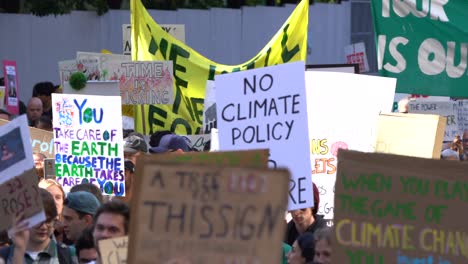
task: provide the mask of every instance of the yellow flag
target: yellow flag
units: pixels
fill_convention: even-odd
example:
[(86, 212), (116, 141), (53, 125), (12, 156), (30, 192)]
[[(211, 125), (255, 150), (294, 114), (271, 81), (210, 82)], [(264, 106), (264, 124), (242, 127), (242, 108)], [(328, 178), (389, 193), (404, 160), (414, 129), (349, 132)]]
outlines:
[(256, 56), (244, 63), (237, 65), (223, 65), (211, 61), (165, 32), (151, 17), (140, 0), (131, 0), (131, 20), (132, 60), (136, 61), (161, 60), (173, 60), (175, 99), (173, 105), (148, 105), (135, 107), (135, 129), (144, 134), (150, 134), (160, 130), (170, 130), (180, 134), (198, 134), (202, 128), (203, 108), (206, 84), (207, 80), (214, 80), (214, 75), (298, 61), (305, 61), (307, 49), (308, 9), (308, 0), (302, 0), (288, 19), (269, 42)]

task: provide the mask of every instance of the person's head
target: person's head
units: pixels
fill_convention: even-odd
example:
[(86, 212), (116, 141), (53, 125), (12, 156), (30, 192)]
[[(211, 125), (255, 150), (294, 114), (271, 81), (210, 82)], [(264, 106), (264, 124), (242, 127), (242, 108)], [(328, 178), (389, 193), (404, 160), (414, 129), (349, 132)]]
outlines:
[(93, 217), (100, 205), (100, 204), (96, 197), (92, 194), (88, 192), (82, 191), (77, 192), (69, 193), (65, 200), (63, 212), (63, 222), (64, 232), (68, 238), (72, 241), (76, 241), (85, 228), (92, 226), (93, 222)]
[(38, 97), (42, 102), (44, 111), (47, 111), (51, 109), (51, 94), (54, 93), (55, 89), (53, 83), (49, 82), (39, 82), (34, 85), (32, 95), (34, 97)]
[(37, 97), (33, 97), (28, 101), (27, 108), (27, 115), (28, 121), (34, 125), (39, 119), (42, 116), (43, 110), (42, 100)]
[(408, 113), (409, 109), (409, 102), (410, 102), (409, 98), (405, 98), (401, 99), (398, 103), (398, 112), (401, 113)]
[(93, 231), (94, 243), (99, 253), (98, 245), (100, 240), (102, 240), (119, 237), (123, 236), (128, 235), (130, 218), (130, 210), (127, 204), (121, 201), (117, 200), (113, 200), (106, 203), (101, 206), (96, 213), (94, 219), (94, 227)]
[(178, 152), (188, 152), (192, 151), (192, 150), (187, 139), (187, 138), (174, 134), (165, 134), (160, 138), (158, 146), (154, 146), (149, 149), (150, 154), (151, 153), (157, 153)]
[(0, 109), (0, 119), (6, 120), (10, 121), (12, 117), (12, 115), (7, 111), (3, 109)]
[(446, 149), (441, 152), (441, 159), (446, 160), (455, 160), (459, 161), (460, 159), (458, 152), (451, 149)]
[(136, 158), (139, 156), (148, 152), (148, 146), (144, 138), (141, 134), (135, 132), (131, 132), (128, 137), (124, 138), (124, 158), (131, 160), (136, 166)]
[(317, 215), (319, 209), (320, 197), (319, 191), (316, 185), (313, 182), (313, 189), (314, 207), (310, 208), (306, 208), (290, 211), (290, 213), (294, 222), (296, 226), (303, 230), (307, 229), (308, 227), (314, 223), (316, 215)]
[(33, 227), (30, 229), (29, 242), (33, 244), (38, 245), (48, 244), (50, 240), (50, 236), (51, 236), (54, 230), (54, 224), (58, 215), (57, 210), (54, 199), (50, 193), (43, 189), (39, 188), (39, 191), (43, 204), (46, 220)]
[(331, 256), (332, 252), (331, 245), (331, 229), (329, 228), (323, 228), (318, 230), (314, 233), (315, 239), (315, 253), (314, 260), (313, 260), (315, 264), (330, 264), (331, 262)]
[(62, 214), (64, 201), (65, 197), (65, 193), (61, 185), (56, 181), (52, 179), (42, 179), (39, 183), (39, 187), (48, 191), (52, 196), (56, 205), (57, 211), (59, 216)]
[[(135, 166), (132, 161), (128, 160), (125, 160), (125, 186), (126, 190), (129, 190), (131, 189), (133, 185), (133, 181), (135, 170)], [(125, 192), (128, 193), (127, 191)]]
[(48, 131), (53, 131), (53, 126), (52, 121), (50, 117), (51, 116), (43, 115), (38, 119), (38, 120), (36, 123), (36, 128)]
[(86, 228), (81, 234), (78, 238), (75, 244), (76, 253), (79, 263), (88, 263), (96, 260), (98, 256), (97, 252), (95, 248), (94, 241), (92, 233), (92, 228)]
[(39, 180), (41, 180), (44, 176), (44, 159), (46, 159), (46, 156), (42, 153), (33, 152), (33, 158), (35, 166), (36, 173), (38, 176)]
[(70, 193), (74, 192), (83, 191), (88, 192), (92, 194), (96, 197), (100, 204), (102, 204), (104, 200), (103, 197), (102, 193), (99, 187), (91, 183), (82, 183), (74, 186), (70, 189)]
[(298, 237), (294, 243), (291, 250), (288, 255), (288, 263), (293, 264), (299, 264), (312, 263), (315, 253), (314, 254), (315, 246), (314, 234), (307, 232)]

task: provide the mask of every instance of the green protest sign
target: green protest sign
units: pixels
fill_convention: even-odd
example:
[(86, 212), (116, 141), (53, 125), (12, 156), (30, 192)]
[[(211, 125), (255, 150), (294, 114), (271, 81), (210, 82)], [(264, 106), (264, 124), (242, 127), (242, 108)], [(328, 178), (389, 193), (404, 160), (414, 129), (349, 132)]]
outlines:
[(468, 263), (468, 227), (463, 213), (468, 201), (468, 181), (467, 177), (468, 164), (453, 161), (435, 160), (392, 155), (339, 150), (336, 184), (333, 247), (332, 263), (360, 264), (365, 263), (386, 264), (431, 263), (435, 264)]
[(381, 75), (398, 78), (396, 93), (404, 93), (459, 97), (468, 97), (468, 72), (467, 68), (468, 46), (468, 1), (454, 0), (423, 0), (419, 1), (383, 0), (372, 0), (372, 9), (376, 38), (378, 58), (378, 67)]

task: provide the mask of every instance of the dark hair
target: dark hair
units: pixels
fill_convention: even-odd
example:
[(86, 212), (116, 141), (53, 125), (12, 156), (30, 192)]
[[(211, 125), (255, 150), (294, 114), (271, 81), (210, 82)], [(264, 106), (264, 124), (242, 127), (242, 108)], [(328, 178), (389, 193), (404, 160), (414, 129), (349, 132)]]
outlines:
[(106, 213), (121, 215), (124, 217), (124, 222), (125, 234), (128, 234), (130, 218), (130, 210), (129, 206), (125, 203), (119, 200), (113, 200), (111, 201), (106, 203), (102, 205), (101, 206), (97, 211), (94, 217), (94, 223), (96, 223), (98, 219), (101, 214)]
[(171, 131), (167, 131), (167, 130), (165, 131), (158, 131), (152, 134), (150, 137), (149, 145), (152, 147), (158, 147), (160, 143), (161, 138), (166, 135), (173, 134)]
[(325, 240), (329, 244), (331, 244), (331, 228), (327, 227), (323, 227), (325, 228), (321, 228), (315, 231), (314, 234), (315, 241)]
[(51, 82), (45, 81), (47, 82), (40, 82), (35, 84), (33, 88), (32, 95), (32, 97), (37, 97), (41, 95), (50, 96), (51, 96), (51, 94), (55, 92), (55, 88), (53, 83)]
[(52, 120), (50, 116), (46, 115), (42, 115), (39, 119), (38, 122), (39, 124), (39, 122), (45, 124), (45, 128), (52, 129), (53, 127)]
[(5, 110), (0, 108), (0, 114), (4, 114), (8, 116), (9, 120), (10, 118), (11, 120), (12, 114)]
[(77, 240), (75, 244), (77, 258), (78, 257), (79, 259), (80, 255), (80, 251), (86, 249), (90, 249), (94, 248), (94, 241), (92, 233), (92, 228), (85, 228)]
[(311, 208), (313, 216), (315, 217), (317, 214), (319, 209), (320, 197), (320, 193), (318, 189), (318, 188), (314, 182), (313, 184), (313, 192), (314, 206), (315, 207)]
[(27, 113), (27, 107), (24, 102), (20, 100), (19, 103), (19, 115), (21, 115)]
[(307, 263), (308, 262), (313, 261), (313, 260), (315, 253), (315, 243), (314, 234), (309, 232), (305, 232), (297, 238), (297, 243), (302, 253), (301, 252), (302, 257), (304, 257)]
[(70, 192), (74, 192), (83, 191), (88, 192), (94, 195), (101, 204), (103, 203), (103, 196), (101, 191), (100, 188), (93, 184), (88, 182), (89, 183), (83, 183), (73, 186), (70, 190)]
[(46, 190), (38, 187), (43, 204), (44, 210), (46, 217), (46, 219), (53, 219), (57, 217), (58, 215), (57, 209), (54, 198), (53, 198), (52, 194), (51, 194)]
[(209, 140), (204, 144), (203, 151), (205, 152), (209, 152), (211, 148), (211, 140)]

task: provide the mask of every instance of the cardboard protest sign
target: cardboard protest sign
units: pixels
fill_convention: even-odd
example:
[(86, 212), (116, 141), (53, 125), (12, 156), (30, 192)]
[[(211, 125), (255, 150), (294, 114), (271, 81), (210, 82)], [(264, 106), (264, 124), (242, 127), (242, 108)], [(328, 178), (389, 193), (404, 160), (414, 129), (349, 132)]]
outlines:
[(334, 194), (338, 149), (348, 149), (372, 152), (375, 143), (378, 117), (380, 112), (388, 112), (392, 109), (396, 80), (392, 78), (387, 78), (345, 73), (306, 71), (307, 97), (307, 108), (308, 114), (311, 161), (313, 182), (317, 185), (320, 193), (320, 201), (319, 214), (323, 214), (329, 225), (332, 225), (334, 206)]
[(162, 154), (146, 156), (138, 156), (137, 163), (139, 164), (143, 162), (152, 163), (176, 163), (198, 165), (223, 166), (230, 167), (260, 168), (268, 168), (268, 163), (269, 151), (265, 149), (258, 150), (240, 151), (203, 152), (195, 152), (185, 153), (181, 155), (173, 154)]
[(101, 256), (102, 264), (127, 264), (128, 239), (128, 235), (123, 237), (113, 238), (99, 241), (99, 248)]
[(6, 99), (7, 111), (14, 115), (19, 115), (19, 90), (18, 83), (17, 68), (16, 61), (12, 61), (5, 60), (3, 61), (4, 77)]
[(0, 200), (2, 205), (0, 221), (0, 230), (4, 230), (11, 227), (14, 220), (18, 214), (23, 213), (26, 221), (28, 222), (28, 227), (32, 227), (45, 220), (42, 201), (39, 195), (38, 184), (38, 178), (34, 166), (31, 147), (29, 143), (29, 132), (26, 115), (22, 115), (10, 123), (0, 126), (0, 146), (1, 150), (0, 157)]
[(338, 166), (335, 201), (335, 218), (334, 235), (332, 239), (332, 263), (468, 263), (468, 248), (466, 244), (468, 237), (468, 229), (465, 216), (460, 214), (466, 209), (468, 179), (467, 178), (468, 164), (454, 161), (434, 160), (383, 154), (340, 151), (338, 155)]
[(122, 127), (121, 116), (121, 99), (117, 96), (93, 96), (69, 94), (52, 94), (52, 102), (54, 111), (53, 116), (54, 138), (56, 157), (55, 163), (56, 177), (57, 181), (68, 191), (72, 186), (85, 182), (89, 182), (99, 186), (103, 194), (115, 196), (124, 196), (125, 192)]
[(136, 175), (137, 183), (136, 195), (133, 199), (130, 228), (128, 263), (153, 263), (155, 259), (160, 263), (170, 263), (180, 258), (191, 263), (281, 263), (281, 244), (284, 234), (284, 213), (286, 209), (289, 174), (287, 170), (267, 170), (187, 165), (165, 165), (138, 163), (142, 165)]
[[(32, 151), (38, 153), (42, 153), (47, 157), (51, 157), (49, 158), (55, 157), (54, 144), (54, 140), (53, 133), (49, 131), (44, 130), (35, 128), (33, 127), (29, 127), (29, 132), (31, 145), (32, 147)], [(0, 126), (7, 124), (10, 121), (0, 119)]]
[(439, 159), (441, 154), (443, 140), (446, 123), (446, 118), (436, 115), (408, 114), (379, 114), (377, 137), (375, 145), (375, 152), (394, 154), (416, 157)]
[(172, 104), (174, 101), (173, 74), (173, 65), (172, 61), (144, 61), (139, 62), (125, 62), (120, 64), (121, 70), (121, 75), (118, 76), (120, 89), (122, 98), (122, 104), (127, 105), (160, 104)]
[(439, 115), (443, 116), (447, 118), (446, 128), (443, 140), (445, 143), (452, 142), (456, 135), (461, 135), (462, 131), (461, 131), (458, 123), (459, 119), (458, 114), (458, 104), (453, 101), (410, 101), (408, 108), (408, 113), (415, 113), (426, 114)]
[(313, 206), (313, 201), (308, 134), (307, 113), (304, 77), (305, 66), (303, 61), (281, 65), (228, 74), (219, 75), (215, 77), (218, 131), (219, 135), (219, 150), (241, 150), (265, 148), (270, 148), (270, 167), (288, 167), (292, 174), (288, 208), (291, 210), (304, 208)]
[[(185, 43), (185, 25), (181, 24), (160, 24), (161, 28), (166, 32), (175, 38), (183, 43)], [(129, 24), (123, 24), (122, 26), (123, 38), (123, 54), (126, 55), (131, 55), (131, 25)]]

